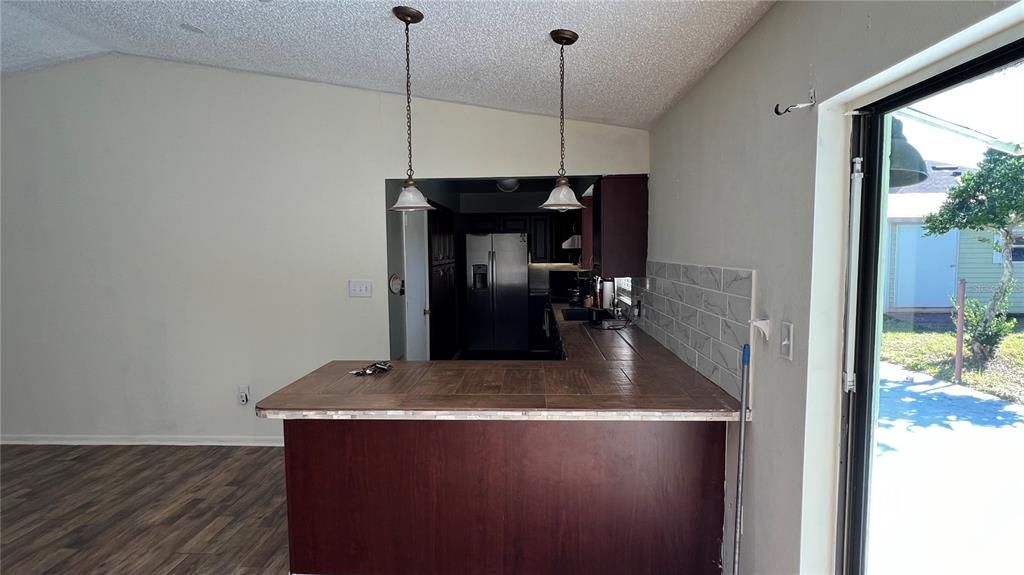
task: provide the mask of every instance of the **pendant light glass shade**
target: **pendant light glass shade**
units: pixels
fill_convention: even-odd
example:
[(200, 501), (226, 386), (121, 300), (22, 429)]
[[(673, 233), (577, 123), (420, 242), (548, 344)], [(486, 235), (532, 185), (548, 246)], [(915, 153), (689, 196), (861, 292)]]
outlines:
[(890, 188), (910, 186), (924, 181), (928, 176), (928, 168), (920, 152), (909, 143), (903, 132), (903, 126), (901, 121), (893, 118), (891, 130), (891, 141), (889, 183)]
[(427, 200), (420, 190), (415, 186), (415, 182), (409, 180), (404, 184), (401, 192), (396, 202), (390, 209), (394, 211), (416, 211), (433, 210), (435, 208), (429, 204)]
[(581, 209), (585, 207), (577, 200), (574, 192), (569, 185), (568, 179), (564, 177), (559, 177), (556, 181), (556, 186), (549, 195), (548, 199), (540, 206), (542, 208), (564, 212), (568, 210)]

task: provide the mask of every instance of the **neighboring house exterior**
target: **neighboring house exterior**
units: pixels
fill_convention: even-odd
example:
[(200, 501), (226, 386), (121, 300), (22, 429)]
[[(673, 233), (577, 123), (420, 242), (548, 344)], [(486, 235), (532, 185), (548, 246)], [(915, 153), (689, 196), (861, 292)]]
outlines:
[[(923, 220), (925, 216), (938, 210), (945, 199), (948, 191), (968, 168), (928, 160), (929, 177), (919, 184), (891, 189), (888, 198), (888, 248), (884, 264), (887, 269), (885, 291), (886, 311), (913, 310), (950, 311), (959, 279), (966, 279), (968, 297), (987, 300), (1001, 277), (1002, 269), (1001, 256), (991, 248), (994, 234), (983, 232), (953, 230), (940, 236), (924, 236)], [(1024, 230), (1021, 231), (1019, 249), (1014, 249), (1016, 288), (1010, 296), (1010, 313), (1024, 314)]]

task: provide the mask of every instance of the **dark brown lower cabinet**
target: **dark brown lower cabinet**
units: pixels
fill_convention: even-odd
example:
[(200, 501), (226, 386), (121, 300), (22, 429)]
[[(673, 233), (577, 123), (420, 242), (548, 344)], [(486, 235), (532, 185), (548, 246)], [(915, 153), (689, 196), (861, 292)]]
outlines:
[(290, 420), (284, 422), (290, 564), (292, 573), (315, 574), (405, 575), (544, 574), (573, 575), (718, 574), (724, 511), (725, 422), (408, 421)]

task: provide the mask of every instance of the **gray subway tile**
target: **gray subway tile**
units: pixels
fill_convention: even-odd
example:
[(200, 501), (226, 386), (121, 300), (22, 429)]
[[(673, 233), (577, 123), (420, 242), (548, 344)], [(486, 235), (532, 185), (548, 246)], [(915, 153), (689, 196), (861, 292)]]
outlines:
[(703, 309), (708, 312), (724, 318), (727, 314), (726, 303), (726, 296), (724, 293), (710, 290), (704, 290), (703, 295)]
[(696, 368), (698, 372), (708, 379), (717, 384), (720, 367), (704, 355), (698, 353), (697, 357)]
[(691, 331), (690, 340), (690, 345), (699, 353), (709, 356), (711, 355), (712, 341), (711, 336), (696, 330)]
[(703, 288), (721, 291), (722, 287), (721, 283), (722, 279), (722, 268), (710, 266), (701, 266), (700, 271), (700, 284)]
[(682, 346), (681, 350), (682, 354), (681, 358), (686, 364), (696, 369), (697, 353), (692, 347), (686, 346)]
[(668, 316), (662, 313), (656, 313), (652, 319), (659, 328), (663, 330), (668, 331), (674, 329), (674, 320)]
[(665, 289), (665, 296), (680, 302), (684, 301), (685, 289), (686, 286), (680, 283), (673, 281), (669, 281)]
[(684, 286), (684, 296), (682, 301), (688, 305), (697, 308), (701, 308), (703, 305), (702, 289), (696, 286)]
[(658, 312), (665, 313), (667, 308), (667, 303), (665, 299), (659, 295), (655, 293), (651, 292), (649, 297), (652, 308)]
[(680, 314), (681, 303), (672, 299), (663, 298), (666, 303), (666, 309), (665, 313), (672, 318), (678, 318)]
[(678, 317), (682, 322), (691, 327), (695, 328), (699, 327), (699, 310), (685, 304), (680, 306), (680, 313)]
[(721, 319), (714, 315), (699, 311), (698, 314), (698, 329), (711, 336), (716, 339), (721, 338)]
[(739, 377), (721, 369), (718, 373), (718, 381), (715, 382), (724, 390), (735, 398), (739, 398), (741, 381)]
[(665, 278), (666, 270), (666, 264), (663, 262), (654, 261), (653, 274), (648, 274), (661, 279)]
[(666, 278), (673, 281), (679, 281), (681, 277), (681, 265), (674, 263), (666, 263)]
[(679, 341), (675, 337), (671, 331), (667, 331), (664, 346), (669, 350), (674, 352), (678, 349)]
[(728, 293), (749, 298), (752, 294), (752, 280), (753, 272), (750, 270), (745, 270), (725, 268), (722, 274), (722, 290)]
[(676, 320), (674, 326), (674, 334), (677, 339), (684, 343), (689, 343), (690, 333), (690, 328), (681, 321)]
[(728, 298), (728, 312), (726, 316), (729, 320), (740, 323), (745, 323), (753, 319), (751, 312), (751, 299), (729, 295)]
[(740, 354), (739, 350), (724, 344), (718, 341), (712, 341), (712, 348), (711, 359), (724, 369), (729, 372), (735, 375), (739, 375), (739, 368)]
[(700, 285), (700, 267), (695, 265), (681, 264), (680, 270), (681, 274), (680, 279), (682, 283), (692, 285)]
[(748, 324), (741, 324), (726, 320), (722, 322), (722, 328), (721, 341), (733, 347), (740, 348), (745, 344), (749, 344), (749, 335), (750, 329)]

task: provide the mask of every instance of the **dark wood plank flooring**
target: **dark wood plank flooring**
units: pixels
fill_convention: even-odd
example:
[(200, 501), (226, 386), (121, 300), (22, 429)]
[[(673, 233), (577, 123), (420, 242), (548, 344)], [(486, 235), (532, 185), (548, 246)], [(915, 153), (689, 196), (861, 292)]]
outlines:
[(154, 574), (206, 573), (215, 574), (288, 574), (288, 558), (283, 449), (270, 447), (90, 446), (43, 446), (3, 445), (0, 449), (0, 571), (6, 575), (46, 573), (65, 574)]

